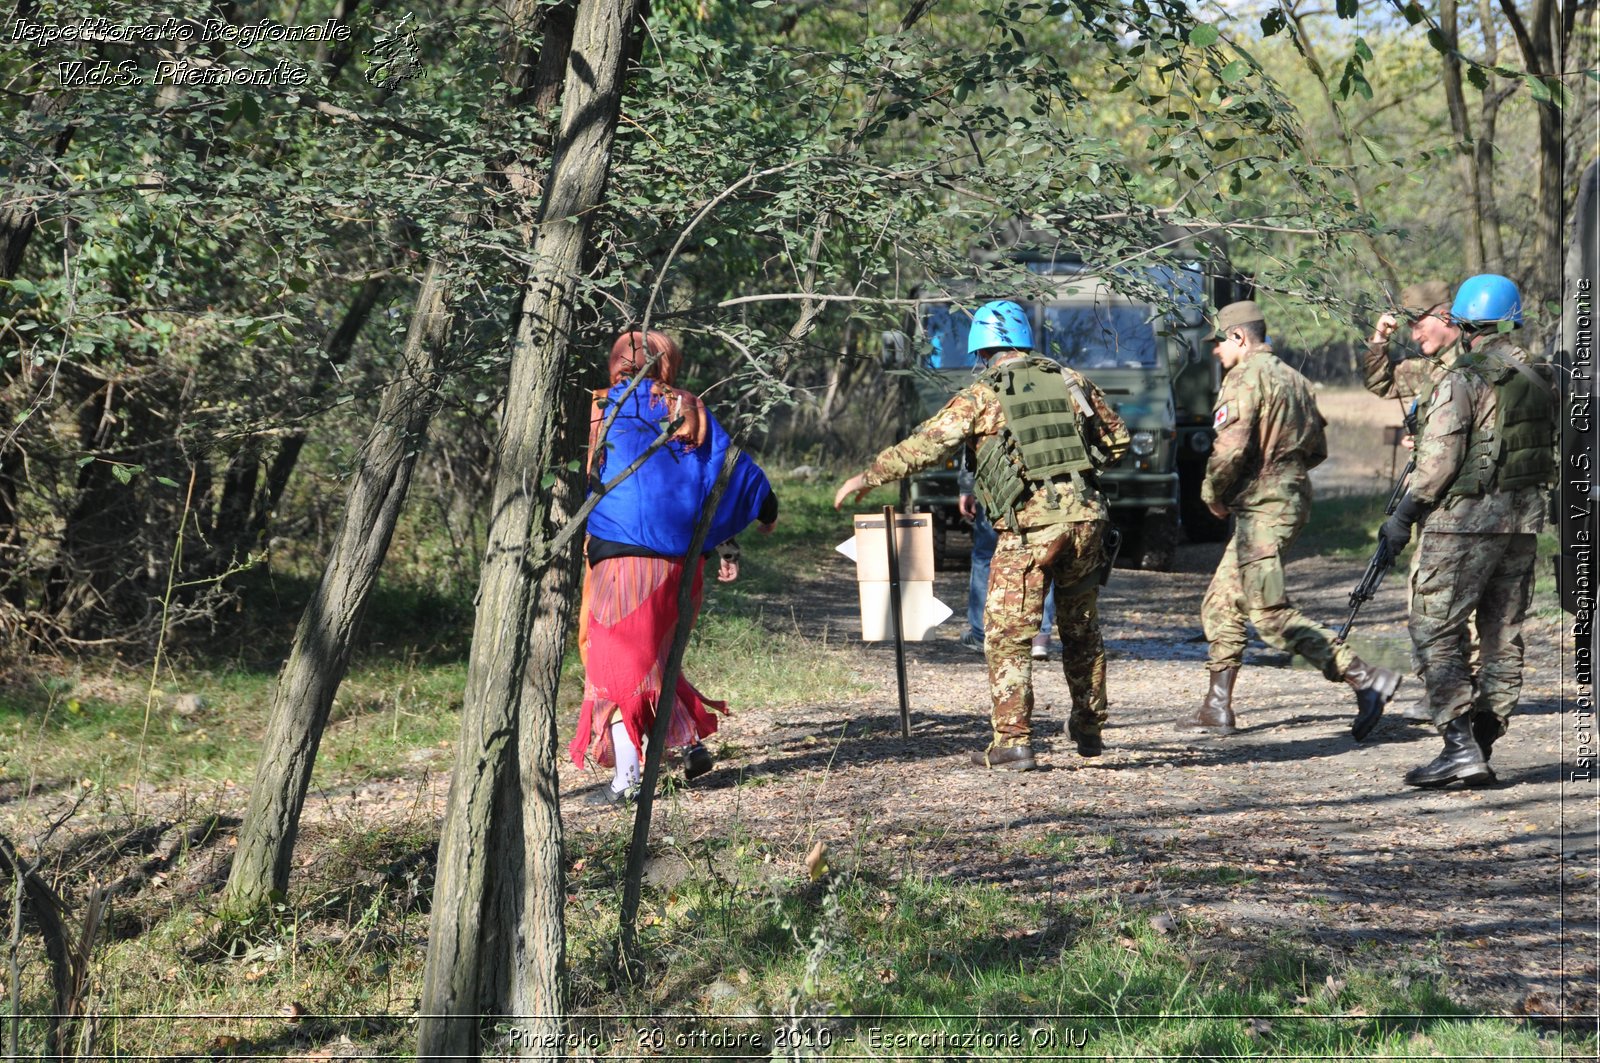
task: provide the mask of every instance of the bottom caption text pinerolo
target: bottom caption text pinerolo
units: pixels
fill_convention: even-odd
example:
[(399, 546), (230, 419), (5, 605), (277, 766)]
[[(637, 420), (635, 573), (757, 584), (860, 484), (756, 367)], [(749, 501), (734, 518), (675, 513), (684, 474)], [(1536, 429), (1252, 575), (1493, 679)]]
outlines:
[(760, 1029), (706, 1024), (668, 1023), (564, 1030), (556, 1034), (517, 1024), (500, 1026), (504, 1046), (526, 1058), (547, 1051), (554, 1058), (631, 1059), (653, 1057), (664, 1052), (696, 1051), (703, 1058), (747, 1058), (754, 1055), (773, 1057), (824, 1053), (887, 1059), (920, 1057), (930, 1053), (943, 1058), (985, 1059), (1001, 1054), (1009, 1058), (1021, 1053), (1032, 1058), (1087, 1047), (1093, 1038), (1089, 1027), (1041, 1018), (1028, 1024), (1001, 1029), (939, 1028), (891, 1028), (862, 1021), (837, 1029), (825, 1026)]

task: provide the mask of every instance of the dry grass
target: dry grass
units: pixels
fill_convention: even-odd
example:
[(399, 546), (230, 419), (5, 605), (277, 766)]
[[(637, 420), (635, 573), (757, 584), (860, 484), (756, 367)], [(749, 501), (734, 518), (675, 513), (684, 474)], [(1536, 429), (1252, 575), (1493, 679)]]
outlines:
[(1386, 429), (1401, 426), (1403, 413), (1397, 401), (1380, 399), (1362, 388), (1320, 388), (1317, 393), (1318, 406), (1327, 421), (1328, 460), (1311, 474), (1318, 498), (1345, 495), (1387, 495), (1394, 478), (1407, 459), (1407, 452), (1386, 442)]

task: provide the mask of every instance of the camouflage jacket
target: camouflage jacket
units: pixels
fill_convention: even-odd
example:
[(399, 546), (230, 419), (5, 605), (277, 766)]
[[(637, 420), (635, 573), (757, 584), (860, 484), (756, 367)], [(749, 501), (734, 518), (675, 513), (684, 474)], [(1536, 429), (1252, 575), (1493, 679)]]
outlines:
[[(942, 464), (966, 445), (976, 446), (987, 438), (1001, 434), (1005, 422), (999, 395), (981, 378), (955, 394), (939, 411), (919, 426), (909, 438), (879, 453), (865, 473), (865, 485), (876, 486)], [(1089, 482), (1081, 490), (1064, 477), (1056, 481), (1056, 506), (1050, 506), (1046, 491), (1037, 491), (1018, 508), (1018, 522), (1023, 529), (1060, 523), (1106, 519), (1109, 513), (1102, 493)], [(1073, 369), (1064, 370), (1070, 383), (1077, 384), (1095, 412), (1093, 417), (1079, 417), (1079, 427), (1085, 442), (1108, 455), (1108, 462), (1118, 459), (1128, 448), (1129, 435), (1123, 422), (1107, 403), (1101, 390)]]
[(1389, 360), (1389, 343), (1374, 343), (1369, 341), (1364, 358), (1364, 385), (1367, 390), (1382, 398), (1394, 398), (1408, 402), (1425, 392), (1441, 373), (1435, 363), (1423, 357), (1411, 357), (1397, 364)]
[(1302, 519), (1312, 499), (1308, 471), (1327, 458), (1323, 418), (1318, 409), (1309, 382), (1264, 345), (1250, 352), (1224, 376), (1212, 422), (1217, 434), (1202, 486), (1202, 500), (1226, 505), (1237, 514), (1248, 512), (1260, 517), (1293, 521)]
[(1446, 497), (1451, 486), (1460, 472), (1475, 425), (1480, 431), (1493, 428), (1498, 400), (1493, 385), (1472, 367), (1480, 355), (1502, 354), (1533, 364), (1529, 355), (1505, 336), (1496, 336), (1485, 340), (1469, 355), (1460, 340), (1438, 354), (1441, 375), (1434, 388), (1416, 445), (1416, 464), (1410, 483), (1410, 494), (1425, 504), (1438, 507), (1427, 516), (1426, 527), (1429, 532), (1474, 533), (1537, 533), (1544, 526), (1545, 488), (1529, 487), (1507, 492), (1491, 490), (1477, 497)]

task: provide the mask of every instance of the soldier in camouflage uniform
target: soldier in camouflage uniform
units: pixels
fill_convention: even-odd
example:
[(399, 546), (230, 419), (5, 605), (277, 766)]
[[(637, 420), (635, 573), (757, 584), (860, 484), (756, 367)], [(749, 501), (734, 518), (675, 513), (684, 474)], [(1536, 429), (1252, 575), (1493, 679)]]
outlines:
[[(1441, 366), (1417, 443), (1416, 467), (1407, 494), (1379, 533), (1396, 552), (1410, 542), (1413, 526), (1426, 519), (1417, 550), (1409, 629), (1434, 724), (1444, 738), (1443, 753), (1406, 775), (1408, 785), (1439, 786), (1458, 780), (1469, 786), (1493, 782), (1490, 754), (1518, 703), (1522, 682), (1523, 643), (1521, 629), (1532, 594), (1536, 534), (1543, 525), (1545, 487), (1555, 473), (1556, 391), (1542, 369), (1500, 329), (1502, 323), (1521, 325), (1520, 295), (1514, 283), (1499, 275), (1478, 275), (1461, 284), (1438, 343), (1423, 343), (1423, 352)], [(1470, 668), (1467, 624), (1476, 618), (1480, 660), (1476, 677)]]
[(1202, 499), (1219, 519), (1233, 515), (1236, 528), (1202, 603), (1202, 624), (1209, 643), (1209, 688), (1198, 710), (1178, 723), (1178, 729), (1230, 734), (1236, 728), (1231, 693), (1243, 659), (1248, 621), (1271, 646), (1303, 655), (1331, 681), (1344, 681), (1356, 690), (1358, 712), (1351, 731), (1359, 742), (1367, 736), (1400, 682), (1397, 672), (1365, 664), (1329, 630), (1295, 610), (1286, 594), (1281, 556), (1310, 517), (1311, 491), (1308, 470), (1326, 459), (1324, 422), (1305, 378), (1277, 358), (1266, 341), (1266, 320), (1255, 302), (1243, 301), (1224, 307), (1217, 316), (1214, 353), (1226, 371), (1214, 413), (1215, 441), (1202, 486)]
[[(1430, 359), (1413, 357), (1395, 364), (1390, 357), (1390, 339), (1401, 323), (1401, 316), (1391, 313), (1382, 314), (1368, 342), (1364, 360), (1364, 387), (1381, 398), (1396, 398), (1408, 405), (1428, 390), (1440, 374), (1437, 364)], [(1442, 280), (1430, 280), (1405, 287), (1401, 293), (1401, 313), (1412, 328), (1414, 341), (1422, 343), (1429, 330), (1442, 326), (1442, 315), (1447, 311), (1450, 301), (1450, 286)]]
[(1039, 630), (1046, 587), (1054, 581), (1064, 673), (1073, 701), (1068, 730), (1081, 756), (1098, 756), (1103, 750), (1101, 732), (1107, 713), (1104, 652), (1098, 622), (1099, 573), (1105, 561), (1102, 541), (1109, 524), (1107, 505), (1095, 482), (1095, 470), (1115, 461), (1129, 446), (1128, 431), (1095, 385), (1073, 370), (1032, 353), (1032, 330), (1024, 310), (1015, 303), (1000, 301), (984, 305), (973, 315), (968, 348), (990, 367), (904, 441), (880, 453), (866, 471), (851, 478), (836, 492), (835, 507), (882, 484), (943, 463), (963, 446), (973, 445), (978, 455), (977, 492), (998, 531), (984, 618), (991, 701), (992, 739), (987, 749), (972, 754), (976, 766), (1020, 772), (1035, 767), (1030, 731), (1033, 706), (1031, 638)]
[[(1396, 364), (1390, 360), (1389, 341), (1403, 319), (1410, 325), (1412, 340), (1419, 345), (1437, 347), (1450, 343), (1443, 330), (1449, 330), (1448, 313), (1451, 300), (1450, 284), (1442, 280), (1428, 280), (1402, 289), (1400, 314), (1386, 313), (1380, 318), (1368, 342), (1364, 360), (1364, 386), (1378, 397), (1398, 399), (1406, 409), (1407, 447), (1414, 447), (1414, 437), (1433, 387), (1443, 371), (1435, 360), (1418, 354)], [(1431, 724), (1433, 715), (1423, 700), (1407, 704), (1399, 713), (1400, 718), (1412, 724)], [(1416, 555), (1413, 551), (1407, 573), (1408, 594), (1416, 573)], [(1475, 642), (1475, 632), (1469, 631), (1469, 637)]]

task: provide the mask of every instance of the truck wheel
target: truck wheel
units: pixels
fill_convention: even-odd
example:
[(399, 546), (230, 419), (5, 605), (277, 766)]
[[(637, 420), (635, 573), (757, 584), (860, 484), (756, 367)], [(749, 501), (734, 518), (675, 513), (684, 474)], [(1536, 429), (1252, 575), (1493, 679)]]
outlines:
[(1179, 532), (1178, 518), (1175, 512), (1168, 510), (1157, 513), (1147, 513), (1141, 521), (1136, 543), (1139, 568), (1149, 571), (1171, 571)]

